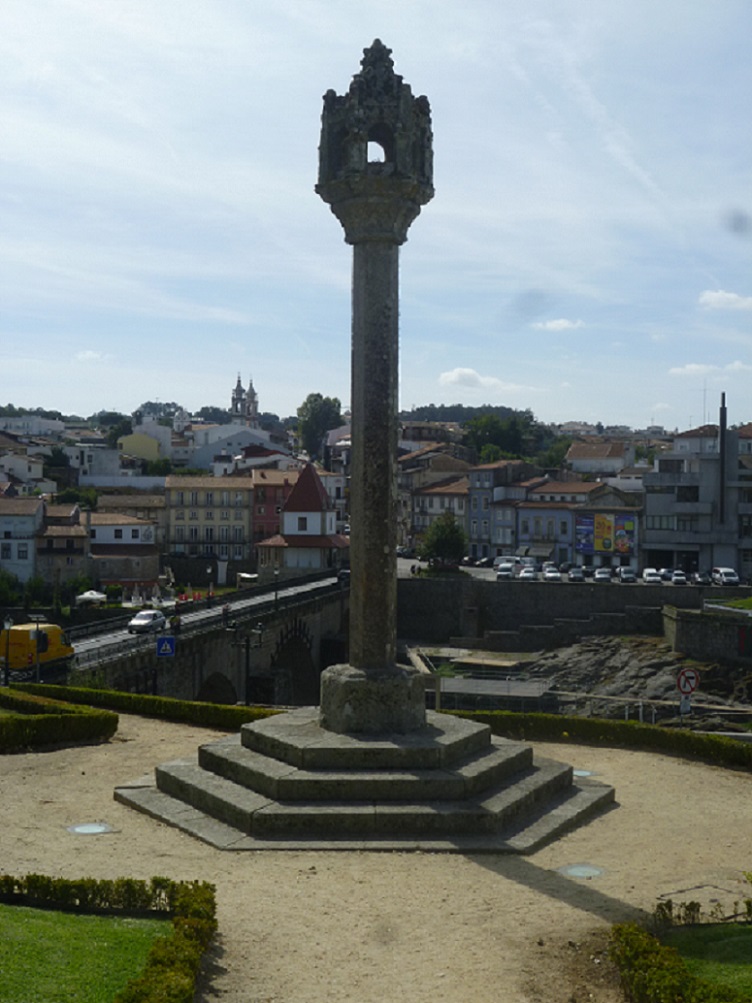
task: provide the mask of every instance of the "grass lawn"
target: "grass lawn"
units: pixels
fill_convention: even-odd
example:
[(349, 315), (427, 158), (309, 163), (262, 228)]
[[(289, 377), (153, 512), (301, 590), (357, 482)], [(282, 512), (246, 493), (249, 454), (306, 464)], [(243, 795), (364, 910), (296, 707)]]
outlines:
[(155, 938), (172, 932), (169, 920), (143, 919), (68, 913), (0, 904), (0, 1003), (111, 1003), (116, 993), (143, 969), (151, 945)]
[(661, 939), (679, 952), (686, 967), (693, 975), (720, 986), (730, 987), (752, 998), (752, 924), (702, 924), (694, 926), (674, 928)]

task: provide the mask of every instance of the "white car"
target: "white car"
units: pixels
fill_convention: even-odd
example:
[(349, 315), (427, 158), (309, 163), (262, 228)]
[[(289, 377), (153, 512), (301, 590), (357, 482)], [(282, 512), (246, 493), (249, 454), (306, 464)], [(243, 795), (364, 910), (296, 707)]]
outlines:
[(593, 577), (593, 582), (611, 582), (611, 569), (607, 567), (600, 567), (595, 570)]
[(733, 568), (725, 567), (717, 567), (712, 569), (711, 576), (713, 583), (719, 585), (734, 586), (738, 586), (740, 582), (737, 572)]
[(507, 563), (503, 563), (496, 566), (496, 581), (511, 580), (514, 578), (514, 568), (512, 564)]
[(672, 584), (677, 585), (684, 585), (688, 584), (687, 578), (684, 572), (680, 570), (676, 570), (672, 573), (671, 580)]
[(543, 581), (552, 581), (561, 582), (561, 574), (555, 566), (549, 565), (543, 569)]
[(661, 576), (655, 568), (645, 568), (642, 574), (642, 582), (649, 584), (661, 584), (662, 582)]
[(158, 632), (166, 629), (166, 619), (163, 613), (157, 610), (142, 610), (133, 617), (128, 624), (127, 629), (129, 633), (137, 633)]
[(536, 571), (534, 567), (530, 566), (524, 566), (520, 572), (518, 579), (521, 581), (525, 580), (528, 581), (533, 580), (537, 580), (538, 576)]

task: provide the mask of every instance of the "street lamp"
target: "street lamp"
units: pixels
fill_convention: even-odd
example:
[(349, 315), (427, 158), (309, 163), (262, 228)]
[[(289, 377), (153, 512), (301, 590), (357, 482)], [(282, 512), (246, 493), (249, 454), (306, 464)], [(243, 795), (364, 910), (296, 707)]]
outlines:
[(10, 636), (10, 631), (14, 622), (10, 616), (6, 616), (4, 623), (4, 628), (6, 632), (6, 645), (5, 652), (4, 675), (4, 685), (9, 687), (9, 658)]
[[(242, 643), (244, 648), (245, 662), (245, 704), (250, 705), (251, 656), (250, 655), (251, 649), (257, 649), (262, 647), (263, 642), (264, 624), (259, 621), (243, 638)], [(234, 642), (238, 647), (240, 642)], [(253, 638), (255, 643), (251, 643)]]
[(207, 608), (211, 607), (213, 600), (212, 573), (213, 569), (211, 565), (208, 565), (206, 570), (208, 579), (207, 600)]
[(274, 572), (274, 591), (275, 613), (278, 607), (278, 596), (279, 576), (280, 570), (278, 565), (275, 565)]

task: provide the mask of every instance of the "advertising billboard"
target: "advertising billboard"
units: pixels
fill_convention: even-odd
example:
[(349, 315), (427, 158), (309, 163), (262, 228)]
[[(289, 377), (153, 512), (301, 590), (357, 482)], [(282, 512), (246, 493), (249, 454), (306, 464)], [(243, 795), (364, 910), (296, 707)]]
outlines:
[(614, 554), (632, 557), (635, 551), (636, 516), (629, 514), (596, 513), (577, 515), (575, 519), (575, 551), (584, 554)]

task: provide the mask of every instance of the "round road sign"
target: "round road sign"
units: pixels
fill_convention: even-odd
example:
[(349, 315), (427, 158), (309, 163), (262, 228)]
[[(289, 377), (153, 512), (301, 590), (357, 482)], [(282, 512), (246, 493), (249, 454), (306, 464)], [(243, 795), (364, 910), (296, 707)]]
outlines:
[(697, 688), (699, 684), (699, 673), (696, 669), (689, 667), (685, 667), (679, 673), (677, 679), (677, 688), (683, 694), (688, 695), (694, 692)]

